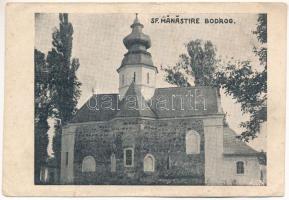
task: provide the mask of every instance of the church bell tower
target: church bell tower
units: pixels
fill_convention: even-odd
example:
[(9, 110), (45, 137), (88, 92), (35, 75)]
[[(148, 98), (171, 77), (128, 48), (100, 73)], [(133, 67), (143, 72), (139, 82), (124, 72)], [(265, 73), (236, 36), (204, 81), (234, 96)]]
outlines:
[(136, 89), (140, 91), (145, 99), (148, 100), (154, 95), (157, 69), (153, 64), (152, 60), (151, 55), (147, 50), (151, 47), (151, 42), (150, 37), (142, 32), (143, 26), (139, 21), (137, 14), (136, 13), (136, 18), (131, 26), (132, 32), (122, 40), (128, 51), (124, 56), (121, 65), (117, 70), (119, 77), (119, 91), (120, 99), (122, 99), (130, 85), (133, 81)]

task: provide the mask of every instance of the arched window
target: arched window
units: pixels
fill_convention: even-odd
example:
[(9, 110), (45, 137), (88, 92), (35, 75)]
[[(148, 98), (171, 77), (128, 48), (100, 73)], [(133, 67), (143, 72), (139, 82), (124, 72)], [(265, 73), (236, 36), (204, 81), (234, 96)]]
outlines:
[(150, 79), (149, 81), (150, 76), (149, 78), (149, 73), (147, 73), (147, 84), (149, 84)]
[(116, 160), (114, 152), (111, 156), (111, 172), (116, 172)]
[(196, 131), (192, 130), (191, 130), (187, 132), (186, 137), (186, 153), (189, 154), (199, 154), (200, 152), (200, 136)]
[(155, 164), (155, 160), (153, 156), (154, 155), (148, 154), (144, 157), (144, 172), (154, 172)]
[(82, 172), (95, 172), (96, 168), (96, 166), (95, 159), (91, 156), (87, 156), (83, 159), (82, 164)]
[(238, 174), (244, 174), (244, 162), (242, 161), (238, 161), (236, 164), (237, 175)]

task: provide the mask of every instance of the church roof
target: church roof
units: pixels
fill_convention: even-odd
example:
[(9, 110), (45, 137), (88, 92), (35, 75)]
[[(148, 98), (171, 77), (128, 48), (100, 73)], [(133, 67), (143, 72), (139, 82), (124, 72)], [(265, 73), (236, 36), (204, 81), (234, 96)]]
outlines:
[[(218, 105), (216, 89), (209, 87), (180, 87), (160, 88), (156, 88), (154, 95), (150, 100), (145, 100), (142, 95), (133, 82), (128, 89), (123, 99), (120, 102), (118, 94), (101, 94), (93, 95), (80, 109), (76, 114), (71, 123), (78, 123), (94, 121), (108, 121), (116, 117), (146, 117), (158, 119), (165, 118), (177, 118), (197, 116), (204, 116), (214, 114), (223, 114), (218, 112)], [(135, 103), (136, 109), (132, 108)]]
[[(96, 94), (98, 95), (93, 95), (77, 112), (75, 116), (72, 120), (71, 123), (78, 123), (94, 121), (107, 121), (113, 118), (117, 112), (116, 108), (118, 100), (118, 94)], [(107, 102), (111, 100), (112, 102), (112, 109), (109, 108), (110, 105)]]
[(224, 151), (224, 155), (257, 155), (259, 152), (255, 150), (244, 142), (237, 138), (236, 139), (237, 134), (230, 128), (228, 127), (224, 127), (223, 131), (224, 133), (223, 143)]
[[(123, 99), (120, 103), (119, 110), (116, 114), (116, 117), (145, 117), (156, 118), (156, 116), (148, 105), (145, 99), (141, 93), (136, 89), (134, 82), (132, 82), (125, 95)], [(129, 103), (130, 100), (133, 103)], [(132, 108), (136, 107), (135, 108), (135, 109)]]
[[(178, 87), (160, 88), (156, 88), (154, 95), (152, 98), (153, 102), (152, 109), (156, 114), (160, 118), (185, 117), (207, 115), (214, 114), (218, 114), (218, 102), (217, 98), (218, 98), (216, 89), (211, 87), (203, 86), (197, 87)], [(167, 109), (160, 109), (160, 103), (162, 100), (166, 100), (166, 105)]]

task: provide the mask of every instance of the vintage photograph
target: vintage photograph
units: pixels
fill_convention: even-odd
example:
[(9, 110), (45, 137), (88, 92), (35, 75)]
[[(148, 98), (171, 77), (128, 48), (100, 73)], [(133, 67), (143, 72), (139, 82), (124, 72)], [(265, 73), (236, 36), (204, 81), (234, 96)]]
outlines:
[(146, 185), (259, 186), (267, 186), (267, 124), (267, 13), (214, 14), (210, 13), (94, 13), (34, 13), (34, 174), (34, 185)]

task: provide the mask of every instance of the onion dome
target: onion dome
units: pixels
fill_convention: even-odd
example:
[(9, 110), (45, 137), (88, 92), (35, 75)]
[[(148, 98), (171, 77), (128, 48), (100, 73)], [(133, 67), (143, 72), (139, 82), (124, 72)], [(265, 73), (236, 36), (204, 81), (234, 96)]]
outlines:
[[(136, 13), (136, 17), (132, 25), (131, 24), (132, 31), (130, 34), (123, 39), (123, 42), (126, 47), (129, 51), (132, 50), (145, 50), (151, 47), (151, 42), (150, 37), (142, 32), (142, 28), (144, 27), (139, 21), (137, 14)], [(142, 48), (146, 47), (145, 48), (145, 49)]]
[(150, 37), (142, 32), (143, 27), (144, 27), (139, 21), (137, 14), (136, 13), (136, 17), (132, 25), (131, 24), (132, 32), (122, 40), (125, 46), (128, 50), (128, 52), (124, 54), (124, 57), (120, 66), (117, 71), (119, 72), (120, 69), (125, 66), (130, 65), (135, 65), (142, 66), (144, 65), (150, 67), (156, 68), (153, 63), (151, 56), (151, 54), (146, 50), (151, 47), (151, 42)]

